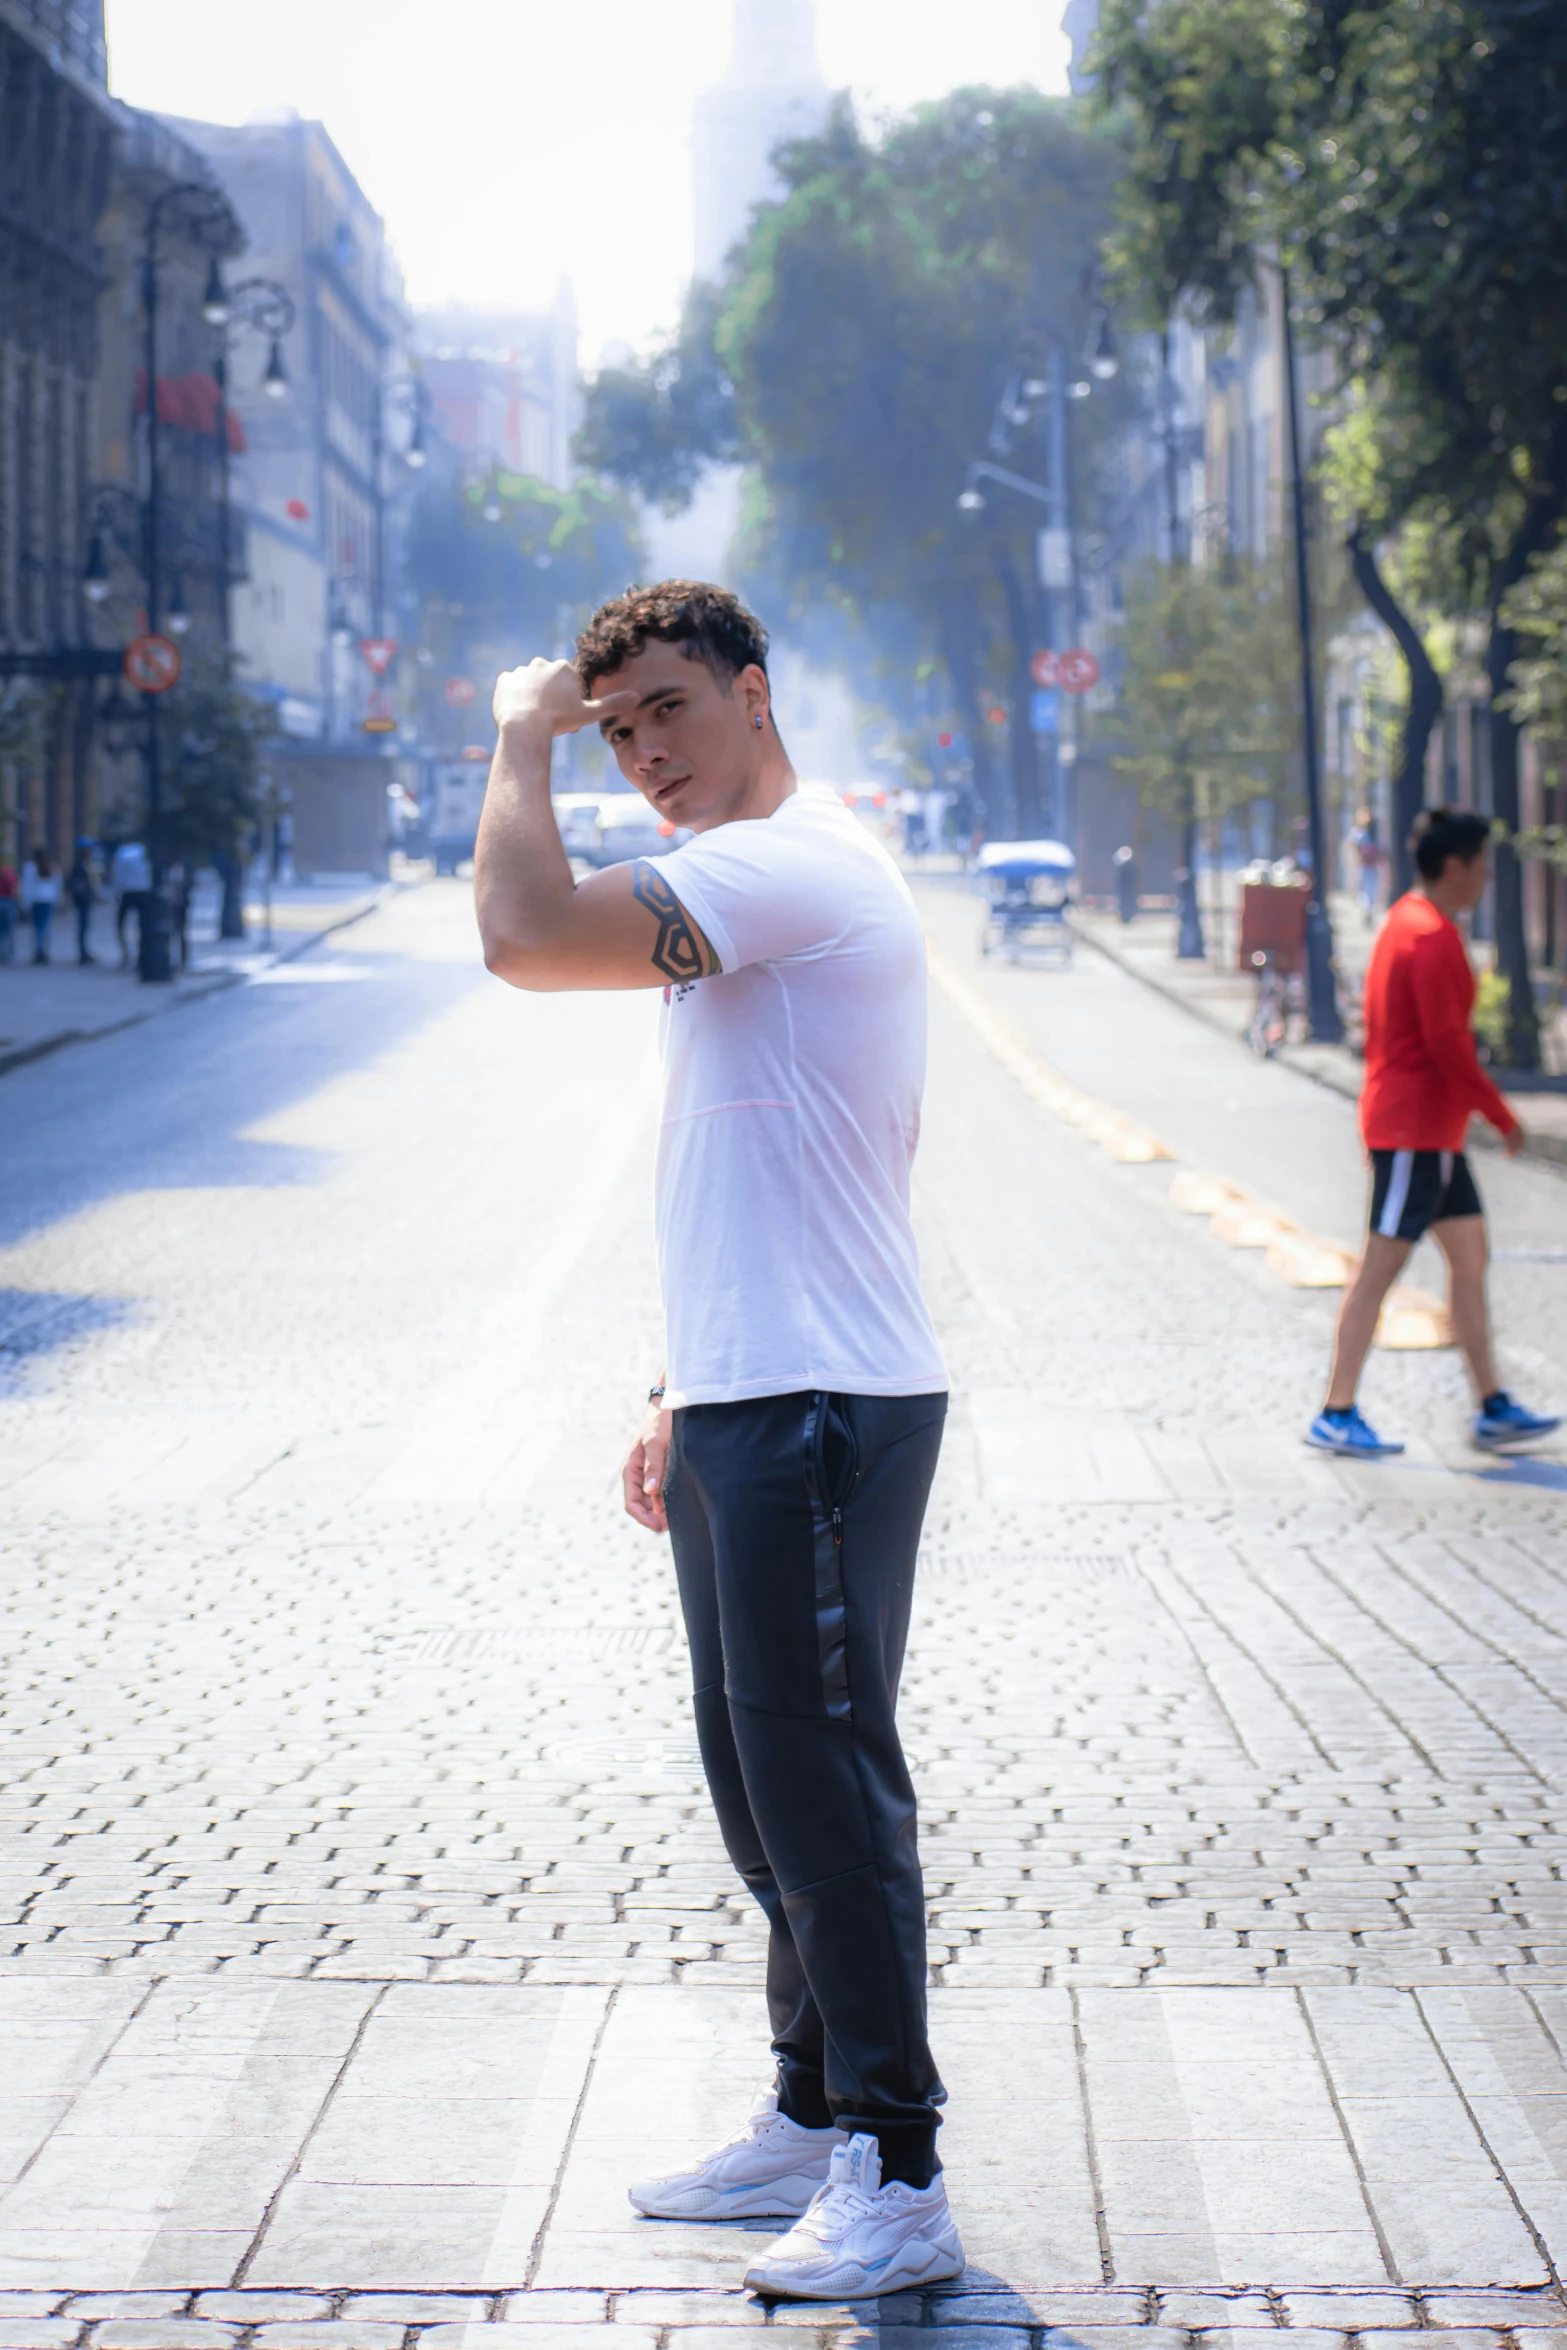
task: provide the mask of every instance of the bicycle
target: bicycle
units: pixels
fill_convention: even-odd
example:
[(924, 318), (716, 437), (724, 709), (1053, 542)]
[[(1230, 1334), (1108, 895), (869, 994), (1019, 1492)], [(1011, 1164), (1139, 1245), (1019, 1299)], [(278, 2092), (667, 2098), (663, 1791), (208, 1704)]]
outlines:
[(1247, 1044), (1258, 1057), (1269, 1058), (1288, 1041), (1289, 1015), (1303, 1008), (1303, 983), (1299, 970), (1282, 967), (1273, 950), (1261, 949), (1252, 952), (1250, 962), (1257, 975), (1257, 992), (1251, 1020), (1247, 1030)]

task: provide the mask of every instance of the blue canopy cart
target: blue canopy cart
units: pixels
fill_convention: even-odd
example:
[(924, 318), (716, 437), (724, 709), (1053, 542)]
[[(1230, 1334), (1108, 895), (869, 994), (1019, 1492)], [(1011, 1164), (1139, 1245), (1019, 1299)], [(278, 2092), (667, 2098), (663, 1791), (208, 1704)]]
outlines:
[(988, 900), (980, 951), (986, 956), (1001, 950), (1015, 963), (1026, 948), (1036, 949), (1064, 964), (1071, 960), (1073, 940), (1066, 913), (1074, 892), (1077, 860), (1064, 844), (1051, 840), (989, 843), (981, 847), (976, 862), (977, 875)]

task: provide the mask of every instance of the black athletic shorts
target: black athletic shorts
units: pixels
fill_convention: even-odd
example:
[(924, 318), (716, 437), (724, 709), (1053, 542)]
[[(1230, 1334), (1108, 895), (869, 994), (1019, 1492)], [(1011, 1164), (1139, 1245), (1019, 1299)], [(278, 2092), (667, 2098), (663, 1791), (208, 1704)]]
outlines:
[(1369, 1223), (1372, 1233), (1409, 1242), (1420, 1241), (1432, 1224), (1443, 1220), (1483, 1216), (1483, 1206), (1464, 1152), (1376, 1149), (1370, 1153), (1373, 1165), (1373, 1187)]

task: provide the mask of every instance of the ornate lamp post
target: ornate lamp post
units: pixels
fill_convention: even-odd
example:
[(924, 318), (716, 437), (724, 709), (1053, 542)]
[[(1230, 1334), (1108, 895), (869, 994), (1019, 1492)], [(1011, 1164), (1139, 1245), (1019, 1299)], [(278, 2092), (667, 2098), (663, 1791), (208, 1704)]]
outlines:
[[(215, 420), (220, 487), (217, 585), (222, 645), (226, 656), (232, 643), (230, 596), (232, 573), (228, 348), (240, 333), (251, 330), (267, 338), (268, 356), (262, 379), (263, 394), (274, 400), (286, 399), (290, 386), (281, 344), (296, 324), (296, 306), (287, 288), (274, 279), (258, 276), (225, 286), (216, 258), (210, 271), (202, 315), (218, 336), (213, 368), (217, 389)], [(244, 939), (243, 859), (235, 850), (225, 855), (219, 868), (222, 891), (219, 935), (226, 940)]]
[[(208, 319), (221, 304), (220, 255), (235, 250), (243, 240), (239, 222), (225, 195), (208, 181), (179, 182), (159, 192), (148, 205), (143, 251), (144, 367), (147, 431), (147, 487), (144, 505), (144, 576), (148, 634), (157, 635), (162, 617), (162, 494), (159, 435), (157, 349), (159, 298), (160, 239), (167, 217), (178, 218), (187, 236), (204, 248), (211, 257), (203, 310)], [(172, 979), (168, 910), (164, 890), (159, 723), (156, 695), (145, 697), (145, 750), (147, 785), (147, 846), (153, 882), (139, 934), (138, 975), (143, 982), (166, 983)]]

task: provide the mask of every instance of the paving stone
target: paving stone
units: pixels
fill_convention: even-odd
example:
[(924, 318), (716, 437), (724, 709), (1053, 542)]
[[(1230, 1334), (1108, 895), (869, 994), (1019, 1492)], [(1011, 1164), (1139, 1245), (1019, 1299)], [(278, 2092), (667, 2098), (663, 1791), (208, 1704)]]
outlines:
[(1478, 2326), (1567, 2328), (1567, 2298), (1557, 2292), (1531, 2293), (1493, 2291), (1465, 2292), (1434, 2291), (1426, 2293), (1424, 2302), (1434, 2326), (1460, 2328)]
[(1289, 2314), (1291, 2329), (1323, 2328), (1339, 2331), (1360, 2331), (1400, 2327), (1419, 2328), (1420, 2321), (1409, 2296), (1402, 2293), (1352, 2292), (1332, 2294), (1286, 2290), (1280, 2295)]
[(0, 2350), (57, 2350), (57, 2346), (69, 2346), (78, 2340), (82, 2328), (70, 2319), (52, 2319), (41, 2316), (36, 2318), (0, 2317)]
[(1159, 2322), (1189, 2331), (1208, 2331), (1220, 2328), (1273, 2326), (1276, 2322), (1264, 2296), (1253, 2293), (1232, 2296), (1173, 2293), (1159, 2295)]
[(197, 2317), (229, 2321), (242, 2326), (305, 2320), (332, 2316), (332, 2301), (323, 2294), (232, 2290), (206, 2291), (196, 2297), (192, 2313)]
[(1469, 2328), (1448, 2330), (1427, 2329), (1387, 2336), (1375, 2329), (1366, 2330), (1361, 2337), (1366, 2350), (1394, 2350), (1395, 2342), (1405, 2344), (1405, 2350), (1437, 2350), (1437, 2345), (1444, 2345), (1446, 2350), (1498, 2350), (1500, 2329)]
[(204, 2321), (171, 2319), (105, 2320), (93, 2327), (91, 2339), (97, 2350), (225, 2350), (238, 2340), (237, 2329)]
[[(399, 2327), (489, 2318), (489, 2301), (478, 2295), (423, 2293), (351, 2292), (342, 2298), (341, 2315), (356, 2322), (383, 2322)], [(516, 2295), (511, 2300), (520, 2301), (526, 2296)]]
[(260, 2350), (402, 2350), (405, 2328), (346, 2318), (315, 2323), (279, 2323), (260, 2326), (254, 2339)]
[[(624, 2291), (615, 2296), (614, 2315), (618, 2321), (659, 2328), (669, 2326), (758, 2325), (766, 2320), (766, 2306), (747, 2293), (686, 2293), (645, 2289)], [(532, 2314), (527, 2305), (535, 2299), (551, 2304), (577, 2300), (577, 2294), (549, 2293), (513, 2295), (507, 2301), (505, 2315), (525, 2321)]]
[(609, 2350), (627, 2341), (630, 2350), (656, 2350), (656, 2336), (650, 2331), (606, 2325), (522, 2325), (500, 2321), (492, 2323), (470, 2321), (462, 2325), (445, 2325), (428, 2328), (419, 2335), (419, 2346), (430, 2345), (432, 2350)]
[(972, 2291), (960, 2287), (935, 2291), (929, 2300), (930, 2322), (944, 2326), (953, 2323), (1039, 2325), (1049, 2327), (1070, 2327), (1077, 2323), (1140, 2323), (1145, 2316), (1146, 2294), (1109, 2288), (1090, 2293), (998, 2291)]

